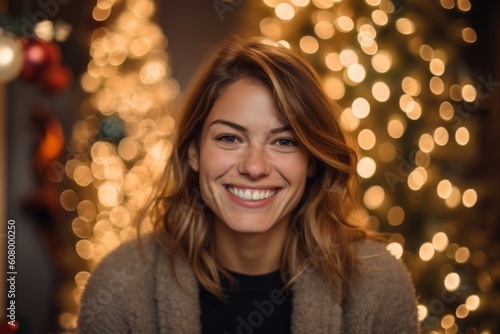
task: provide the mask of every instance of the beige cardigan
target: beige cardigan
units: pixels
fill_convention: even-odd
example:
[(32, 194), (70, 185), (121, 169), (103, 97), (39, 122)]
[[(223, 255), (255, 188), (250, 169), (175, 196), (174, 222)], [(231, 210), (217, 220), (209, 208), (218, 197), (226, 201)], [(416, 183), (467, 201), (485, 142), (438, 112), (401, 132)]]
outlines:
[[(183, 333), (194, 334), (201, 333), (200, 310), (198, 295), (198, 284), (194, 274), (189, 265), (180, 261), (175, 264), (179, 280), (187, 289), (181, 289), (170, 273), (166, 252), (148, 237), (144, 244), (145, 253), (149, 260), (145, 259), (139, 249), (136, 242), (130, 242), (121, 246), (105, 258), (97, 267), (89, 279), (82, 298), (77, 333)], [(307, 270), (293, 286), (292, 334), (348, 333), (392, 333), (405, 334), (419, 333), (414, 289), (407, 271), (403, 265), (385, 250), (383, 246), (373, 241), (363, 241), (358, 244), (358, 252), (361, 263), (359, 268), (360, 276), (352, 280), (350, 291), (344, 305), (340, 303), (341, 289), (325, 281), (314, 269)], [(234, 334), (239, 333), (235, 327)]]

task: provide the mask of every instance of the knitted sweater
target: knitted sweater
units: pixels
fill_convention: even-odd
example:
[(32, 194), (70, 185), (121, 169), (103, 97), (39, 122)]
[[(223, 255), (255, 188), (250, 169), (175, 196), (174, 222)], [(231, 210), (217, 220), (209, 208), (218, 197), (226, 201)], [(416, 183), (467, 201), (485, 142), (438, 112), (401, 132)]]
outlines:
[[(98, 265), (89, 279), (82, 298), (78, 326), (78, 333), (176, 333), (197, 334), (201, 332), (198, 282), (190, 266), (182, 261), (176, 261), (176, 273), (185, 290), (180, 287), (171, 273), (165, 250), (149, 238), (144, 240), (144, 255), (135, 242), (126, 243), (111, 253)], [(343, 304), (341, 300), (341, 285), (330, 284), (313, 268), (308, 269), (293, 285), (292, 334), (359, 333), (407, 334), (419, 332), (415, 296), (411, 280), (405, 267), (379, 244), (373, 241), (361, 241), (357, 246), (360, 261), (359, 274), (350, 281), (350, 290)], [(247, 323), (234, 333), (252, 333), (254, 328), (251, 324)]]

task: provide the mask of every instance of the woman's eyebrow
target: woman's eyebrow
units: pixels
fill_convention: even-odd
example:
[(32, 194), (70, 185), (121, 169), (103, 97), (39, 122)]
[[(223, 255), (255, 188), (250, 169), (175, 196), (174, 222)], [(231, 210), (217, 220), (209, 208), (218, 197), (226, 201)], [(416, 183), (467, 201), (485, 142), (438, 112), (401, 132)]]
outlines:
[[(221, 119), (217, 119), (210, 123), (208, 127), (211, 127), (212, 125), (219, 124), (225, 125), (233, 128), (240, 131), (244, 132), (248, 132), (248, 128), (233, 122)], [(269, 130), (270, 134), (275, 134), (291, 130), (289, 126), (283, 126), (281, 127), (276, 128)]]
[(226, 120), (220, 119), (218, 119), (210, 123), (208, 127), (210, 127), (217, 124), (220, 124), (228, 126), (243, 132), (248, 132), (248, 129), (245, 127), (236, 123), (231, 122)]

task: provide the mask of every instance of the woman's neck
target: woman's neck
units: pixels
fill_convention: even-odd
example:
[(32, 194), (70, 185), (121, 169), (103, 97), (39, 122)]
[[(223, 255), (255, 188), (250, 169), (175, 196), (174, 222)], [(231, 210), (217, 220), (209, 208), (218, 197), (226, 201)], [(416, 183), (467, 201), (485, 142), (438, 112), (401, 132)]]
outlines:
[(278, 269), (280, 265), (281, 256), (283, 251), (286, 236), (287, 224), (283, 222), (274, 226), (270, 230), (263, 233), (245, 233), (237, 232), (231, 229), (225, 223), (217, 222), (215, 225), (214, 245), (216, 258), (223, 267), (231, 271), (251, 275), (257, 275), (269, 273)]

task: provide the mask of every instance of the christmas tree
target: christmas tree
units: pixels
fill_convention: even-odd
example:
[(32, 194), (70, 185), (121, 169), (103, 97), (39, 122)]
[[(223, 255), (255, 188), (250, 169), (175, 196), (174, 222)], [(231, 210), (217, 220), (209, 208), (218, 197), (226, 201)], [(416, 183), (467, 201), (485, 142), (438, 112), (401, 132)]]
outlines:
[(66, 209), (78, 213), (72, 222), (73, 233), (80, 239), (75, 246), (77, 254), (87, 262), (87, 268), (78, 272), (74, 278), (73, 290), (74, 304), (66, 306), (66, 311), (59, 317), (62, 328), (74, 328), (76, 324), (76, 308), (92, 268), (107, 254), (123, 242), (137, 236), (136, 218), (152, 190), (154, 176), (161, 170), (168, 157), (170, 144), (169, 137), (175, 125), (169, 113), (171, 104), (179, 94), (179, 85), (170, 76), (169, 60), (165, 51), (167, 40), (159, 26), (154, 23), (155, 3), (151, 0), (133, 0), (113, 1), (97, 1), (92, 13), (93, 19), (101, 25), (92, 34), (90, 41), (90, 60), (87, 71), (81, 78), (81, 88), (90, 95), (81, 107), (82, 118), (74, 124), (71, 142), (71, 156), (65, 164), (65, 173), (73, 184), (61, 194), (61, 204)]

